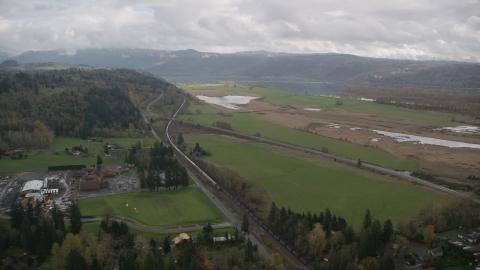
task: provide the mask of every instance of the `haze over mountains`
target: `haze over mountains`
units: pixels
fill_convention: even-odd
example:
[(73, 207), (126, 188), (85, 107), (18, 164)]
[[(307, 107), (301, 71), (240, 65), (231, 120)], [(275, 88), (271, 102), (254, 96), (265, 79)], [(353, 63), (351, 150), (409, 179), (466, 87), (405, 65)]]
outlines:
[(9, 57), (4, 53), (0, 53), (0, 60), (14, 60), (20, 63), (47, 62), (119, 68), (127, 68), (140, 69), (171, 80), (180, 81), (201, 81), (226, 80), (272, 82), (318, 82), (337, 83), (354, 85), (361, 84), (374, 84), (389, 85), (397, 87), (430, 87), (471, 91), (477, 91), (480, 87), (480, 64), (460, 62), (399, 60), (363, 57), (344, 54), (304, 54), (276, 53), (264, 51), (246, 52), (227, 54), (200, 52), (193, 50), (170, 51), (145, 49), (86, 49), (73, 52), (63, 50), (51, 51), (28, 51), (16, 56)]

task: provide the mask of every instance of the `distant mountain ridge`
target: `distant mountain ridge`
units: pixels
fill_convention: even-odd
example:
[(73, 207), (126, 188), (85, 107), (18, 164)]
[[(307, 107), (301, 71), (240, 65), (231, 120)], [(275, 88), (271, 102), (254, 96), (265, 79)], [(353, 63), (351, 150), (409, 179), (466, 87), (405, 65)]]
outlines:
[(402, 86), (435, 87), (450, 89), (476, 90), (480, 89), (480, 64), (460, 62), (399, 60), (363, 57), (352, 55), (328, 53), (324, 54), (298, 54), (278, 52), (254, 51), (225, 54), (206, 52), (199, 52), (191, 49), (187, 50), (174, 51), (143, 49), (86, 49), (70, 52), (65, 50), (47, 51), (29, 51), (6, 59), (18, 61), (20, 63), (47, 62), (119, 68), (141, 69), (162, 77), (173, 79), (178, 78), (221, 78), (234, 80), (289, 81), (306, 81), (339, 82), (354, 84), (376, 84)]

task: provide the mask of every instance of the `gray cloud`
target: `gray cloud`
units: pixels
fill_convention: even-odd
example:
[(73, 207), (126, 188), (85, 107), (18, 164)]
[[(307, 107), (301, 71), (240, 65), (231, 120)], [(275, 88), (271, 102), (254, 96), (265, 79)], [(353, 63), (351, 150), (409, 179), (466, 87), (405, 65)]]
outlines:
[(455, 0), (393, 0), (388, 1), (372, 0), (355, 1), (347, 0), (299, 0), (295, 1), (279, 0), (192, 0), (132, 1), (92, 0), (86, 1), (74, 0), (64, 1), (42, 0), (0, 0), (0, 50), (16, 54), (28, 50), (66, 49), (71, 54), (77, 49), (115, 47), (135, 47), (168, 50), (174, 50), (192, 48), (200, 51), (229, 52), (256, 50), (281, 51), (300, 53), (319, 53), (332, 52), (353, 54), (376, 57), (429, 59), (480, 60), (480, 2), (476, 0), (459, 1)]

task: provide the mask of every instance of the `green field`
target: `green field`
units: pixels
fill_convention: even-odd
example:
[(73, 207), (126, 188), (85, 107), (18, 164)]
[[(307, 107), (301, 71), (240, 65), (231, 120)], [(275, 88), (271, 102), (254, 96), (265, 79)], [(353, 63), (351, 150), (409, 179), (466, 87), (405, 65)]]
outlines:
[[(88, 142), (79, 138), (72, 138), (60, 137), (55, 139), (53, 150), (39, 150), (24, 151), (23, 154), (27, 154), (28, 158), (20, 160), (11, 160), (8, 156), (0, 160), (0, 175), (10, 175), (21, 172), (43, 170), (47, 170), (47, 166), (72, 165), (85, 165), (87, 166), (96, 164), (97, 158), (95, 155), (104, 151), (104, 145), (109, 142), (116, 142), (122, 147), (128, 147), (139, 140), (143, 145), (145, 141), (150, 146), (156, 141), (152, 138), (145, 139), (143, 138), (104, 138), (102, 142), (90, 142), (89, 155), (88, 157), (67, 155), (65, 152), (66, 147), (70, 149), (74, 146), (79, 146), (86, 147)], [(124, 155), (119, 151), (118, 154), (114, 153), (110, 156), (106, 156), (102, 155), (103, 165), (119, 165), (124, 164)], [(54, 154), (54, 150), (60, 154)]]
[[(256, 87), (251, 90), (246, 86), (242, 85), (232, 86), (226, 87), (219, 84), (209, 84), (205, 85), (182, 85), (182, 89), (215, 90), (222, 90), (230, 94), (239, 94), (246, 95), (250, 93), (263, 96), (264, 100), (272, 104), (282, 106), (284, 105), (319, 106), (325, 111), (335, 111), (344, 110), (353, 113), (370, 114), (374, 115), (399, 119), (408, 119), (441, 122), (451, 122), (451, 116), (430, 112), (411, 110), (403, 108), (399, 108), (392, 106), (357, 100), (353, 100), (343, 99), (343, 105), (339, 106), (335, 105), (336, 98), (316, 96), (307, 95), (289, 92), (275, 89)], [(315, 115), (310, 113), (311, 117)]]
[[(149, 226), (174, 226), (207, 223), (216, 223), (224, 221), (223, 217), (211, 203), (207, 199), (201, 191), (196, 188), (183, 189), (168, 191), (150, 192), (146, 191), (99, 197), (78, 201), (83, 215), (101, 216), (101, 211), (103, 207), (108, 205), (113, 207), (118, 216), (132, 219)], [(134, 208), (138, 209), (139, 213), (137, 216)], [(128, 208), (124, 205), (128, 202)]]
[[(330, 138), (299, 130), (261, 119), (261, 115), (253, 113), (236, 113), (231, 117), (225, 117), (215, 114), (203, 114), (203, 108), (201, 115), (183, 115), (181, 119), (192, 119), (196, 122), (203, 124), (210, 125), (215, 121), (222, 121), (230, 123), (233, 129), (252, 135), (259, 131), (262, 137), (297, 145), (312, 149), (313, 148), (319, 150), (326, 146), (331, 153), (355, 159), (360, 159), (366, 162), (397, 170), (416, 170), (421, 168), (420, 163), (413, 160), (407, 160), (396, 157), (381, 149), (363, 146), (354, 143)], [(207, 108), (212, 106), (194, 105), (189, 111), (194, 111), (198, 108), (204, 107)]]
[(351, 224), (359, 225), (367, 208), (371, 210), (374, 217), (383, 221), (389, 218), (394, 222), (400, 218), (416, 215), (420, 206), (427, 202), (438, 201), (445, 201), (447, 197), (408, 183), (321, 157), (278, 147), (215, 135), (202, 135), (184, 134), (184, 138), (192, 145), (197, 142), (205, 149), (212, 153), (212, 157), (205, 157), (205, 160), (237, 171), (250, 182), (264, 187), (277, 206), (291, 207), (294, 211), (305, 212), (309, 211), (318, 213), (328, 207), (334, 213), (342, 216)]
[(40, 93), (53, 93), (58, 94), (63, 92), (67, 90), (65, 87), (56, 87), (53, 89), (44, 87), (43, 85), (39, 90)]

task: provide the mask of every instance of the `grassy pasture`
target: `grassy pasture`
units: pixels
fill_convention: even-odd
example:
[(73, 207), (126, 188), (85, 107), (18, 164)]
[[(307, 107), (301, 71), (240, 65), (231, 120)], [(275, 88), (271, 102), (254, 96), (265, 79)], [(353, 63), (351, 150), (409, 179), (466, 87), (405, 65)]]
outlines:
[[(116, 142), (123, 147), (128, 147), (133, 143), (140, 141), (143, 145), (145, 141), (149, 145), (153, 145), (155, 140), (152, 138), (145, 139), (141, 138), (107, 138), (103, 139), (103, 142), (90, 142), (89, 155), (88, 157), (67, 155), (65, 152), (66, 147), (70, 149), (74, 146), (87, 146), (87, 141), (77, 138), (57, 137), (52, 148), (60, 153), (56, 155), (53, 150), (38, 150), (24, 151), (23, 154), (27, 154), (28, 158), (20, 160), (11, 160), (8, 156), (0, 160), (0, 175), (9, 175), (21, 172), (41, 170), (47, 170), (47, 166), (72, 165), (87, 165), (85, 166), (96, 164), (97, 158), (94, 154), (103, 153), (106, 142)], [(124, 157), (121, 152), (118, 154), (114, 153), (108, 157), (102, 155), (103, 165), (118, 165), (124, 163)]]
[[(199, 123), (210, 125), (215, 121), (222, 121), (230, 123), (233, 129), (241, 131), (252, 135), (259, 131), (262, 137), (285, 142), (309, 148), (321, 149), (324, 146), (328, 147), (329, 152), (343, 156), (368, 162), (392, 169), (403, 170), (415, 170), (420, 168), (420, 164), (415, 161), (402, 159), (394, 156), (383, 150), (360, 145), (350, 142), (338, 140), (291, 128), (262, 119), (260, 115), (253, 113), (236, 113), (231, 117), (225, 117), (215, 114), (203, 114), (203, 108), (201, 115), (184, 115), (180, 118), (185, 119), (189, 118)], [(194, 110), (199, 107), (212, 107), (205, 105), (194, 105), (190, 111)]]
[[(117, 215), (135, 220), (143, 224), (151, 226), (173, 226), (197, 224), (210, 222), (213, 223), (224, 221), (224, 218), (217, 210), (197, 188), (182, 189), (170, 191), (148, 192), (149, 191), (129, 193), (118, 195), (105, 196), (82, 200), (78, 201), (83, 215), (88, 215), (101, 216), (101, 211), (103, 207), (108, 205), (113, 207)], [(138, 209), (139, 213), (137, 216), (134, 208)], [(128, 202), (128, 208), (124, 205)]]
[[(251, 91), (246, 85), (241, 85), (225, 87), (224, 85), (216, 84), (207, 84), (205, 85), (182, 85), (182, 88), (187, 89), (210, 90), (217, 90), (224, 91), (228, 94), (241, 94), (245, 95), (252, 94), (256, 94), (265, 97), (265, 101), (275, 105), (288, 105), (315, 106), (319, 106), (325, 111), (335, 111), (344, 110), (351, 113), (371, 114), (373, 115), (393, 118), (432, 121), (439, 122), (451, 122), (451, 116), (430, 112), (411, 110), (388, 105), (378, 104), (372, 102), (344, 99), (342, 105), (335, 105), (336, 98), (306, 95), (269, 88), (254, 87)], [(308, 116), (315, 116), (313, 114)]]
[(325, 158), (283, 148), (216, 135), (202, 135), (184, 134), (185, 139), (192, 145), (197, 142), (205, 149), (209, 150), (213, 155), (204, 159), (208, 161), (235, 170), (252, 183), (260, 185), (264, 187), (273, 201), (279, 206), (291, 207), (294, 211), (305, 212), (309, 211), (318, 213), (327, 207), (335, 213), (344, 217), (351, 224), (359, 225), (367, 208), (371, 210), (374, 217), (383, 221), (389, 218), (395, 221), (402, 217), (408, 217), (416, 214), (420, 206), (427, 202), (447, 200), (445, 196), (405, 182), (339, 163)]
[[(104, 196), (90, 199), (80, 200), (79, 205), (83, 215), (101, 216), (102, 208), (108, 205), (115, 209), (116, 216), (132, 219), (149, 226), (173, 226), (197, 224), (211, 222), (211, 223), (224, 221), (224, 217), (217, 210), (197, 188), (178, 189), (177, 190), (152, 192), (147, 191), (141, 192), (126, 193), (119, 195)], [(133, 208), (137, 208), (139, 214), (138, 216)], [(124, 205), (128, 202), (128, 207)]]
[(53, 89), (44, 87), (43, 85), (39, 90), (40, 93), (45, 93), (43, 94), (52, 93), (59, 94), (67, 90), (65, 87), (56, 87)]

